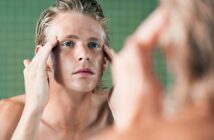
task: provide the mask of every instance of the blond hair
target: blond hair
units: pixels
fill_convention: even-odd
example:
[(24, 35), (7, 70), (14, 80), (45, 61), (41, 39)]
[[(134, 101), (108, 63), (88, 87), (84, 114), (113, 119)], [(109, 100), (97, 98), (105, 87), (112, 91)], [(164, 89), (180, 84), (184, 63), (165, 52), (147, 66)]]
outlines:
[(89, 16), (93, 18), (100, 23), (101, 26), (105, 33), (104, 40), (106, 45), (109, 46), (109, 35), (107, 27), (107, 21), (104, 15), (103, 11), (101, 7), (97, 2), (96, 0), (58, 0), (58, 1), (42, 13), (37, 23), (35, 41), (36, 45), (44, 45), (47, 41), (45, 31), (46, 29), (51, 23), (53, 21), (57, 14), (69, 11), (73, 11), (73, 10), (81, 13), (87, 16)]
[[(174, 62), (180, 62), (174, 65), (179, 65), (179, 69), (183, 69), (183, 72), (188, 80), (189, 81), (179, 86), (179, 84), (176, 89), (178, 99), (180, 104), (184, 104), (188, 102), (194, 98), (191, 93), (193, 89), (193, 85), (196, 83), (204, 83), (199, 85), (205, 85), (206, 89), (203, 94), (207, 94), (209, 99), (211, 99), (211, 103), (214, 104), (214, 1), (212, 0), (161, 0), (161, 5), (169, 8), (170, 14), (169, 21), (176, 17), (177, 18), (176, 22), (179, 22), (182, 27), (184, 32), (183, 36), (181, 36), (175, 32), (171, 32), (168, 38), (169, 42), (173, 42), (173, 44), (177, 49), (175, 53), (178, 57), (173, 57), (182, 59)], [(180, 27), (174, 26), (175, 29)], [(186, 45), (184, 46), (180, 46), (178, 45)], [(178, 42), (184, 42), (182, 43)]]

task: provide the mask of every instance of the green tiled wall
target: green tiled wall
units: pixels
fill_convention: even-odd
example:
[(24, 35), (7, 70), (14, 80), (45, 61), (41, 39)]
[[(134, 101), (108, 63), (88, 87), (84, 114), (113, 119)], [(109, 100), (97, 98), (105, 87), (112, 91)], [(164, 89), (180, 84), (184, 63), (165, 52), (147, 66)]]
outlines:
[[(23, 74), (23, 64), (22, 62), (24, 58), (32, 58), (34, 54), (34, 35), (36, 22), (42, 10), (48, 7), (55, 0), (1, 0), (0, 3), (0, 98), (7, 98), (16, 95), (24, 93)], [(109, 21), (111, 45), (116, 51), (120, 50), (126, 37), (134, 31), (141, 21), (147, 17), (150, 12), (154, 9), (157, 4), (157, 0), (98, 0), (102, 6)], [(166, 77), (165, 67), (162, 60), (159, 51), (154, 54), (157, 70), (160, 75), (161, 79), (165, 84), (167, 80)], [(111, 84), (110, 71), (108, 70), (104, 75), (103, 80), (106, 86), (110, 86)]]

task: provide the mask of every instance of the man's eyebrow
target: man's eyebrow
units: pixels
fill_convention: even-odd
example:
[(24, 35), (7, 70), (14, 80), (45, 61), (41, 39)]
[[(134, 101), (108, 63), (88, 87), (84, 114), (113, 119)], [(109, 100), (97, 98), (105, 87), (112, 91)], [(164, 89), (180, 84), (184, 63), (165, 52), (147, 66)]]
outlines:
[(92, 41), (102, 42), (103, 40), (95, 37), (91, 37), (87, 40)]
[[(87, 39), (89, 40), (87, 41), (94, 41), (99, 42), (103, 42), (103, 40), (99, 38), (95, 37), (91, 37)], [(75, 39), (79, 39), (81, 38), (76, 35), (71, 34), (64, 37), (67, 38), (71, 38)]]
[(64, 38), (68, 38), (79, 39), (79, 37), (75, 35), (69, 34), (71, 35), (68, 35)]

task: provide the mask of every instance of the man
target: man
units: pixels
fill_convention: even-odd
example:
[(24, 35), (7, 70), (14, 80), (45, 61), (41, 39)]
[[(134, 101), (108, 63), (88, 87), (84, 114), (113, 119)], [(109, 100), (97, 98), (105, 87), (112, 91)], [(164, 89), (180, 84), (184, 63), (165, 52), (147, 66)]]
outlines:
[[(108, 94), (101, 88), (100, 84), (103, 71), (107, 65), (107, 60), (104, 51), (108, 49), (109, 43), (106, 21), (100, 6), (95, 0), (60, 0), (55, 4), (47, 9), (41, 16), (38, 22), (36, 34), (36, 54), (32, 61), (26, 59), (24, 62), (25, 95), (2, 100), (0, 103), (0, 140), (10, 140), (13, 134), (13, 139), (22, 139), (60, 140), (81, 139), (85, 136), (90, 136), (99, 132), (107, 126), (111, 124), (111, 115), (108, 108), (107, 100)], [(28, 127), (29, 124), (36, 128)], [(26, 129), (28, 133), (23, 133)]]
[[(122, 111), (125, 116), (129, 116), (129, 118), (122, 122), (123, 126), (121, 130), (115, 129), (108, 132), (95, 139), (100, 140), (145, 140), (214, 140), (214, 111), (213, 113), (214, 105), (214, 62), (213, 64), (214, 56), (214, 0), (161, 0), (161, 5), (155, 11), (137, 30), (127, 42), (122, 51), (115, 57), (113, 66), (114, 81), (119, 83), (115, 88), (113, 96), (117, 96), (122, 100), (117, 100), (114, 110), (115, 112)], [(158, 43), (166, 58), (167, 65), (173, 77), (172, 89), (168, 95), (173, 97), (168, 100), (161, 95), (160, 84), (157, 80), (152, 61), (152, 55), (153, 49)], [(128, 83), (135, 83), (135, 86), (127, 86)], [(127, 100), (123, 99), (129, 99), (129, 104), (126, 104)], [(119, 72), (121, 68), (124, 72)], [(166, 100), (166, 104), (162, 104)]]

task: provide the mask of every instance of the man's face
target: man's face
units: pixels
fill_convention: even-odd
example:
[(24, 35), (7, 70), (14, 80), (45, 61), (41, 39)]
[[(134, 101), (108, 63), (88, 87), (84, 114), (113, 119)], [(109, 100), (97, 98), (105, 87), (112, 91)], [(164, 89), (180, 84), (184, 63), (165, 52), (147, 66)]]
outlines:
[(68, 90), (78, 92), (89, 92), (93, 90), (101, 79), (103, 68), (105, 63), (103, 50), (104, 38), (104, 32), (100, 24), (95, 20), (92, 17), (86, 16), (78, 12), (71, 12), (61, 13), (55, 18), (53, 23), (47, 30), (47, 39), (51, 38), (55, 36), (59, 42), (56, 48), (54, 48), (51, 59), (52, 59), (52, 66), (53, 76), (57, 83), (58, 83), (64, 87)]

